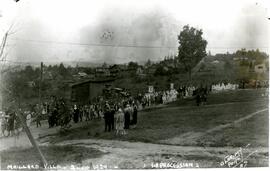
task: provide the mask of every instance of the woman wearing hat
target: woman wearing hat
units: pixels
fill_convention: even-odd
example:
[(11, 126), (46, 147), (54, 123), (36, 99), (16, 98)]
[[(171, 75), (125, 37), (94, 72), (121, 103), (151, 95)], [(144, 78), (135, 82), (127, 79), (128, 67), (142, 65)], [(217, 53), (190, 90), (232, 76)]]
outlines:
[(126, 133), (124, 129), (124, 125), (125, 121), (124, 114), (121, 108), (119, 108), (118, 111), (117, 110), (115, 117), (116, 115), (116, 122), (115, 127), (116, 131), (116, 135), (125, 135)]

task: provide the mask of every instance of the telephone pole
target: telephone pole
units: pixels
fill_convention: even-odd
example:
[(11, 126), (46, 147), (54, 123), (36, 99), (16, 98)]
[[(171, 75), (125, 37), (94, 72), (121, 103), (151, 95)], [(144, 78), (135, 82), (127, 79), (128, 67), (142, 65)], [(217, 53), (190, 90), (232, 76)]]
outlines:
[(40, 69), (40, 74), (39, 87), (39, 104), (41, 104), (41, 88), (43, 77), (43, 62), (41, 62)]
[(39, 157), (42, 165), (41, 167), (45, 168), (47, 164), (47, 162), (37, 143), (34, 138), (31, 132), (26, 124), (25, 120), (21, 113), (21, 111), (20, 111), (17, 113), (24, 129), (31, 143), (38, 154)]

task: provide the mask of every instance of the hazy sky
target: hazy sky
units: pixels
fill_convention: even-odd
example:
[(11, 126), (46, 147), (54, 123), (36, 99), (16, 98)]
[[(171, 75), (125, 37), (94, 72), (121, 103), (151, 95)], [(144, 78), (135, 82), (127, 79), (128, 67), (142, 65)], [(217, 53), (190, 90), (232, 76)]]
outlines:
[(210, 50), (212, 54), (219, 53), (232, 52), (240, 48), (255, 49), (257, 48), (268, 53), (269, 45), (269, 7), (269, 1), (265, 0), (219, 0), (134, 0), (28, 0), (20, 0), (17, 4), (12, 0), (0, 0), (0, 36), (2, 37), (5, 30), (13, 23), (13, 29), (16, 33), (9, 36), (8, 41), (7, 55), (8, 60), (25, 61), (23, 62), (33, 61), (37, 62), (42, 61), (58, 62), (63, 61), (73, 61), (110, 62), (121, 63), (131, 61), (159, 60), (168, 55), (173, 55), (177, 54), (177, 36), (184, 25), (188, 24), (204, 31), (203, 37), (208, 41), (207, 50)]

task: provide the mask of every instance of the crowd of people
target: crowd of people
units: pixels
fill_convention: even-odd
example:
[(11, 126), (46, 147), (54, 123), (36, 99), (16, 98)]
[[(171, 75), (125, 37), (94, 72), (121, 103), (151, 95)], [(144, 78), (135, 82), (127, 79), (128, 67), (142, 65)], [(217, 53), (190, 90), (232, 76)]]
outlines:
[(130, 96), (124, 96), (120, 98), (116, 99), (104, 100), (103, 98), (99, 98), (92, 103), (82, 104), (69, 104), (62, 98), (58, 98), (54, 96), (51, 97), (50, 100), (42, 105), (36, 105), (33, 112), (26, 111), (25, 113), (27, 125), (30, 126), (30, 123), (34, 121), (36, 122), (36, 127), (42, 126), (40, 120), (47, 118), (49, 127), (50, 128), (58, 126), (61, 126), (61, 128), (69, 128), (72, 120), (74, 124), (85, 121), (98, 120), (104, 119), (104, 131), (109, 132), (113, 130), (115, 131), (117, 135), (122, 135), (126, 134), (128, 129), (136, 127), (137, 123), (138, 111), (144, 108), (158, 104), (162, 104), (177, 100), (177, 94), (178, 94), (176, 90), (168, 90), (166, 91), (162, 91), (150, 93), (141, 94), (139, 93), (136, 97)]
[(72, 120), (75, 124), (81, 122), (85, 121), (98, 120), (104, 119), (104, 130), (109, 132), (113, 130), (118, 134), (126, 134), (127, 129), (136, 127), (137, 121), (138, 106), (139, 102), (138, 100), (131, 97), (124, 97), (120, 100), (112, 100), (108, 101), (100, 99), (92, 103), (86, 104), (67, 104), (64, 99), (61, 98), (51, 97), (50, 101), (45, 105), (41, 108), (37, 108), (37, 112), (42, 114), (38, 114), (31, 113), (31, 115), (26, 114), (26, 120), (31, 122), (34, 115), (37, 127), (41, 126), (40, 119), (43, 112), (47, 114), (49, 128), (57, 126), (61, 126), (61, 128), (69, 128), (71, 125)]
[(106, 101), (105, 107), (104, 116), (105, 132), (115, 130), (116, 135), (123, 135), (127, 134), (127, 130), (131, 128), (135, 128), (137, 124), (137, 119), (138, 109), (137, 105), (134, 102), (131, 104), (127, 102), (123, 104), (116, 104), (112, 106), (110, 106)]
[[(71, 104), (71, 102), (68, 102), (62, 98), (58, 98), (53, 96), (46, 102), (42, 104), (38, 104), (34, 106), (29, 107), (31, 110), (26, 110), (22, 113), (25, 118), (26, 124), (29, 128), (34, 121), (36, 127), (42, 127), (41, 120), (47, 120), (49, 128), (55, 127), (59, 126), (64, 129), (71, 127), (71, 122), (72, 120), (75, 124), (81, 122), (85, 121), (98, 120), (104, 119), (104, 131), (109, 132), (114, 130), (117, 135), (122, 135), (127, 134), (127, 130), (131, 128), (135, 128), (137, 124), (138, 111), (144, 108), (159, 104), (165, 104), (176, 100), (179, 93), (174, 89), (169, 89), (171, 90), (148, 92), (144, 94), (139, 93), (136, 97), (129, 96), (124, 96), (120, 98), (116, 99), (105, 100), (101, 98), (91, 103), (85, 104)], [(16, 122), (19, 122), (18, 117), (15, 117), (17, 111), (10, 112), (9, 110), (5, 112), (5, 119), (2, 120), (2, 130), (8, 130), (10, 136), (14, 131), (14, 125), (17, 125)]]
[(177, 89), (172, 88), (168, 90), (147, 92), (143, 94), (139, 93), (135, 96), (123, 96), (119, 98), (106, 100), (104, 98), (100, 98), (86, 104), (77, 103), (77, 104), (69, 102), (61, 98), (53, 96), (43, 104), (38, 104), (23, 112), (12, 109), (7, 110), (1, 114), (1, 134), (7, 136), (12, 135), (17, 131), (22, 129), (17, 113), (21, 112), (25, 118), (26, 124), (30, 128), (31, 123), (35, 122), (36, 127), (41, 127), (41, 120), (47, 120), (48, 122), (49, 128), (59, 126), (64, 129), (71, 127), (71, 122), (72, 120), (75, 124), (79, 122), (104, 119), (104, 131), (109, 132), (113, 131), (118, 135), (122, 135), (127, 134), (127, 130), (131, 128), (135, 128), (137, 124), (138, 111), (147, 107), (159, 104), (166, 104), (175, 101), (179, 98), (184, 99), (190, 97), (194, 97), (197, 106), (204, 105), (207, 101), (207, 96), (211, 91), (215, 91), (221, 87), (221, 89), (238, 89), (237, 85), (231, 84), (224, 85), (223, 83), (219, 85), (214, 85), (202, 87), (188, 86), (182, 86)]
[(239, 85), (238, 84), (234, 84), (228, 83), (229, 84), (220, 83), (218, 84), (213, 84), (211, 87), (212, 92), (216, 93), (217, 92), (229, 90), (235, 90), (239, 88)]
[(136, 127), (137, 121), (138, 105), (138, 101), (137, 101), (132, 98), (126, 98), (119, 101), (113, 101), (115, 102), (109, 101), (105, 101), (105, 103), (102, 103), (101, 101), (94, 103), (90, 105), (84, 105), (80, 106), (74, 105), (72, 118), (73, 116), (73, 122), (76, 123), (84, 121), (89, 121), (95, 119), (99, 119), (103, 118), (104, 120), (104, 131), (106, 132), (110, 132), (114, 130), (117, 135), (122, 135), (126, 134), (128, 129)]
[(145, 93), (141, 101), (142, 105), (142, 108), (145, 108), (143, 107), (159, 104), (166, 104), (171, 102), (176, 101), (179, 94), (175, 89), (170, 89), (172, 90), (157, 91), (149, 93)]

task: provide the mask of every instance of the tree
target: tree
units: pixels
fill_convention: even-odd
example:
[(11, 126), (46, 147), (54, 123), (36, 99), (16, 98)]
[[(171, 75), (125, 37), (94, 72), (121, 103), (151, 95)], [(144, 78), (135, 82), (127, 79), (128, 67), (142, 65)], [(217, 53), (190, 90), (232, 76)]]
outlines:
[(28, 81), (33, 81), (33, 80), (38, 78), (40, 76), (38, 75), (40, 74), (36, 73), (35, 72), (31, 65), (27, 65), (23, 71), (22, 72), (24, 73), (24, 77), (26, 77)]
[(128, 63), (128, 69), (131, 70), (136, 70), (138, 67), (139, 66), (137, 62), (134, 62), (132, 61)]
[(62, 64), (64, 63), (60, 63), (59, 67), (58, 68), (58, 73), (64, 78), (68, 77), (68, 72), (64, 65)]
[(189, 79), (191, 79), (191, 72), (192, 68), (196, 66), (201, 59), (207, 55), (206, 50), (207, 42), (206, 40), (202, 38), (203, 31), (202, 30), (198, 30), (192, 27), (189, 27), (189, 25), (187, 25), (183, 27), (183, 29), (178, 36), (179, 47), (178, 48), (178, 58), (180, 62), (184, 65), (186, 71), (189, 75)]
[(146, 67), (150, 67), (152, 64), (151, 60), (149, 58), (145, 64)]
[(166, 74), (166, 72), (163, 67), (162, 65), (158, 65), (158, 66), (154, 74), (156, 76), (162, 76)]

